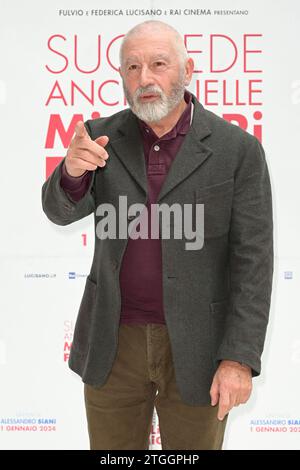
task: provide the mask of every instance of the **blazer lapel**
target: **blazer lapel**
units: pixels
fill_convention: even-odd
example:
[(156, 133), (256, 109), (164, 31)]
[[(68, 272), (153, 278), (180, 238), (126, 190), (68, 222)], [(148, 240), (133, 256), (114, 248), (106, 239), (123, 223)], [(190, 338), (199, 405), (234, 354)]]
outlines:
[[(194, 106), (194, 111), (191, 126), (171, 166), (158, 196), (157, 203), (161, 200), (176, 186), (185, 179), (212, 154), (212, 150), (201, 141), (212, 133), (205, 117), (205, 110), (194, 95), (192, 93), (192, 99)], [(116, 140), (111, 141), (110, 143), (119, 158), (137, 183), (147, 195), (147, 173), (144, 154), (142, 139), (136, 116), (128, 109), (128, 115), (123, 124), (118, 129), (123, 135)]]
[(191, 126), (173, 162), (172, 163), (168, 173), (157, 198), (157, 202), (161, 201), (172, 189), (183, 181), (212, 154), (212, 150), (201, 141), (206, 137), (211, 134), (205, 115), (205, 110), (193, 94), (192, 95), (192, 99), (194, 106), (194, 111)]
[(110, 143), (118, 157), (129, 172), (136, 182), (144, 191), (147, 195), (148, 190), (147, 187), (147, 175), (142, 138), (137, 119), (130, 109), (128, 113), (127, 117), (118, 129), (122, 135), (122, 136), (115, 140), (112, 140)]

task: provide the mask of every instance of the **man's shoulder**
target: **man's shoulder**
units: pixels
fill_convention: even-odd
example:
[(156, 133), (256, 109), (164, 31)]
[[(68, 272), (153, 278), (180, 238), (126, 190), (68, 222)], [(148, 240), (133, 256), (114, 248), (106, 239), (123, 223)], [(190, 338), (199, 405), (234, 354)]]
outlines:
[(249, 132), (238, 125), (231, 122), (218, 115), (212, 111), (207, 109), (203, 107), (203, 111), (205, 115), (208, 125), (212, 132), (212, 137), (222, 142), (227, 143), (231, 141), (239, 142), (248, 145), (254, 144), (258, 139)]
[(208, 146), (220, 156), (220, 155), (232, 162), (234, 167), (245, 164), (252, 168), (253, 173), (255, 171), (253, 167), (259, 168), (258, 166), (265, 158), (265, 152), (263, 146), (258, 138), (236, 124), (230, 122), (211, 111), (206, 109), (202, 105), (202, 111), (205, 117), (205, 121), (211, 132), (208, 136), (206, 142)]

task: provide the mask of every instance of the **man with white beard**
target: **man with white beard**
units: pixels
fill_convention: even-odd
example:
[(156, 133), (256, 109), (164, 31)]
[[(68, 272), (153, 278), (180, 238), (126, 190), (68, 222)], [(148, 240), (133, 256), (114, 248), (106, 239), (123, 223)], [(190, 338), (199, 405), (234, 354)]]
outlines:
[[(273, 270), (272, 205), (269, 175), (263, 148), (259, 141), (245, 131), (204, 109), (195, 96), (186, 89), (192, 78), (194, 63), (188, 55), (181, 36), (174, 28), (164, 22), (151, 20), (137, 25), (126, 34), (120, 48), (120, 73), (129, 108), (111, 116), (77, 123), (75, 133), (66, 156), (43, 186), (43, 208), (50, 220), (59, 225), (71, 224), (93, 212), (96, 225), (98, 205), (108, 203), (116, 207), (120, 196), (127, 196), (129, 205), (146, 203), (148, 207), (161, 201), (167, 204), (204, 204), (204, 245), (198, 250), (185, 250), (185, 239), (164, 240), (160, 238), (95, 239), (95, 253), (78, 314), (69, 361), (70, 368), (82, 377), (91, 449), (148, 449), (154, 406), (158, 414), (162, 449), (221, 449), (229, 410), (249, 399), (252, 388), (252, 377), (260, 374), (260, 362), (268, 320)], [(128, 221), (134, 217), (127, 213)]]

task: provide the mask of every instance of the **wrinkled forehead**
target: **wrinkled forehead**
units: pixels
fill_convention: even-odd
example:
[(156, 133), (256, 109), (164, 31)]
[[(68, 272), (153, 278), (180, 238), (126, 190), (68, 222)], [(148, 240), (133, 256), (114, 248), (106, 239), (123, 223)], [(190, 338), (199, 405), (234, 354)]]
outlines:
[(176, 60), (178, 53), (176, 50), (174, 37), (171, 33), (160, 33), (148, 32), (144, 34), (135, 34), (131, 36), (125, 41), (123, 49), (123, 64), (129, 60), (148, 60), (154, 57), (167, 60)]

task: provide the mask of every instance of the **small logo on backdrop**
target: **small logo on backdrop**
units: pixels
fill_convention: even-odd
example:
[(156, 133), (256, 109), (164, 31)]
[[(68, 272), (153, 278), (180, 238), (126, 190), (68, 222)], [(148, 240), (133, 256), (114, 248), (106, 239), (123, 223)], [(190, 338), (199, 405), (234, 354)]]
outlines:
[(27, 279), (51, 279), (56, 278), (56, 273), (49, 273), (43, 272), (45, 273), (32, 272), (34, 273), (24, 273), (24, 277)]
[(289, 279), (293, 279), (293, 271), (284, 271), (284, 279), (291, 280)]
[(70, 279), (85, 278), (89, 275), (85, 273), (69, 272), (68, 274), (68, 278)]

